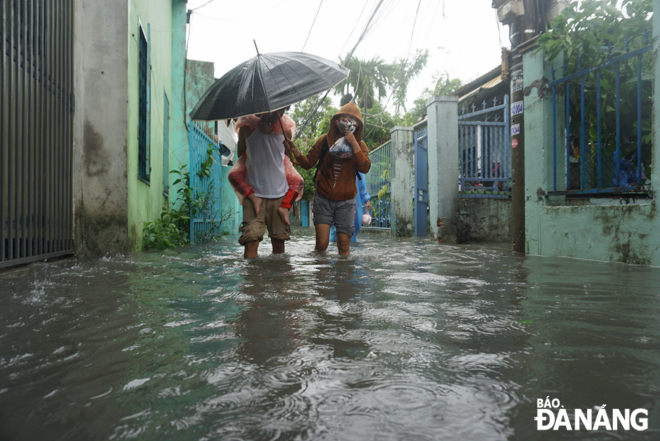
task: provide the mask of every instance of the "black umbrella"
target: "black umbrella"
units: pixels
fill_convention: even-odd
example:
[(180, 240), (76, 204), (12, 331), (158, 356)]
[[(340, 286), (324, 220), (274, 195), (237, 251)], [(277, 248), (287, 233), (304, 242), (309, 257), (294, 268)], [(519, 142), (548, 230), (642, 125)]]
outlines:
[(279, 53), (260, 54), (234, 68), (216, 81), (204, 94), (191, 113), (192, 120), (214, 120), (235, 118), (248, 115), (275, 111), (320, 93), (337, 85), (348, 76), (349, 70), (332, 61), (310, 54), (299, 52), (283, 52)]

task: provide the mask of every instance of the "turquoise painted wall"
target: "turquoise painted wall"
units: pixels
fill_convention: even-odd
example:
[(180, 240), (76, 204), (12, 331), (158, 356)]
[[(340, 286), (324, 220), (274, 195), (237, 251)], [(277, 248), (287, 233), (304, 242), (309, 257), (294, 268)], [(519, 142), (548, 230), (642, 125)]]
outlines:
[[(142, 229), (145, 222), (159, 218), (163, 206), (168, 200), (164, 192), (163, 178), (169, 171), (164, 169), (163, 150), (165, 131), (169, 133), (169, 152), (175, 151), (178, 146), (172, 134), (174, 123), (174, 110), (182, 106), (182, 99), (173, 92), (173, 60), (183, 59), (186, 46), (178, 46), (175, 50), (173, 43), (181, 32), (185, 32), (185, 0), (130, 0), (129, 4), (128, 25), (128, 125), (127, 129), (128, 181), (128, 216), (130, 249), (141, 250), (142, 238)], [(149, 77), (150, 86), (149, 141), (150, 173), (149, 184), (138, 179), (138, 95), (139, 33), (149, 29), (150, 56)], [(169, 101), (170, 121), (165, 121), (165, 94)], [(170, 169), (178, 164), (170, 159)]]
[[(131, 0), (129, 4), (128, 25), (128, 104), (127, 151), (129, 247), (135, 251), (141, 248), (143, 223), (159, 218), (165, 199), (163, 193), (163, 148), (164, 130), (167, 125), (164, 119), (164, 93), (171, 98), (172, 58), (172, 0), (153, 1), (139, 0)], [(150, 62), (149, 71), (150, 93), (150, 108), (148, 128), (150, 132), (150, 179), (148, 184), (138, 179), (138, 124), (139, 102), (138, 95), (139, 37), (141, 32), (146, 32), (150, 26)]]
[[(620, 199), (587, 200), (576, 203), (560, 199), (545, 198), (543, 194), (553, 189), (552, 158), (553, 148), (552, 125), (552, 98), (540, 96), (539, 91), (533, 84), (542, 84), (539, 80), (551, 78), (551, 64), (544, 61), (544, 53), (533, 50), (524, 55), (524, 84), (527, 94), (524, 101), (525, 123), (525, 195), (526, 253), (531, 255), (550, 256), (563, 256), (604, 261), (611, 261), (660, 266), (660, 237), (657, 233), (660, 223), (656, 200), (622, 205)], [(654, 107), (654, 137), (652, 189), (656, 188), (660, 179), (659, 163), (660, 147), (657, 135), (660, 128), (658, 115), (660, 105)], [(656, 52), (660, 47), (657, 36), (660, 29), (660, 13), (653, 17), (654, 23)], [(557, 59), (553, 62), (556, 70), (561, 71), (562, 59)], [(656, 56), (655, 74), (657, 83), (660, 71)], [(660, 93), (656, 86), (654, 101), (660, 103)], [(564, 129), (561, 125), (558, 129), (558, 139), (562, 139)], [(654, 7), (660, 6), (660, 0), (654, 0)], [(563, 157), (558, 162), (563, 164)]]
[[(187, 127), (186, 108), (184, 101), (184, 76), (186, 52), (186, 9), (187, 5), (185, 1), (173, 1), (172, 12), (172, 72), (171, 76), (172, 98), (170, 126), (171, 130), (169, 164), (169, 170), (179, 170), (181, 166), (189, 164), (189, 132)], [(171, 203), (175, 201), (179, 185), (175, 186), (171, 184), (179, 177), (176, 175), (169, 175), (170, 188), (169, 197)]]

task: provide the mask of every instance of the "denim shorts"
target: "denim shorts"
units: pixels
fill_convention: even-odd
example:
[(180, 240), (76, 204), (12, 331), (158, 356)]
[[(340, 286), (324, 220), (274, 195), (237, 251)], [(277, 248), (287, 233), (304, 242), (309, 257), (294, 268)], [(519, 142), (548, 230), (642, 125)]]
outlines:
[(314, 224), (335, 225), (337, 233), (342, 233), (352, 237), (355, 228), (354, 223), (356, 212), (356, 204), (355, 199), (344, 200), (340, 201), (332, 201), (316, 193), (314, 197), (314, 204), (313, 208), (314, 218)]

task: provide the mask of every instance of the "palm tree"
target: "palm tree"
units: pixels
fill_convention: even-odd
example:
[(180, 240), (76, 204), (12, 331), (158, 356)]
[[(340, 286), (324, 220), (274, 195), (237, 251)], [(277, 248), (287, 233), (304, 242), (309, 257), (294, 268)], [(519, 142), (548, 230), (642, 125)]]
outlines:
[(379, 99), (387, 95), (387, 88), (392, 85), (393, 77), (393, 65), (385, 63), (381, 58), (377, 56), (369, 60), (361, 60), (357, 58), (351, 58), (347, 67), (350, 71), (348, 79), (336, 88), (335, 93), (344, 95), (351, 92), (357, 98), (359, 106), (365, 109), (372, 107), (377, 94)]

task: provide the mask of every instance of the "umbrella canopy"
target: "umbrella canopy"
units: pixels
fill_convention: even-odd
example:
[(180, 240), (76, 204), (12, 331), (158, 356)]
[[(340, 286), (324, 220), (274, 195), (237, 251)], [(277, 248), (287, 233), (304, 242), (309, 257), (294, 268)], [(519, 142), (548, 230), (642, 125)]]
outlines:
[(234, 68), (216, 81), (205, 93), (195, 107), (191, 114), (192, 120), (214, 120), (234, 118), (259, 113), (271, 112), (288, 106), (336, 86), (348, 76), (349, 70), (334, 62), (314, 55), (298, 52), (282, 52), (280, 53), (260, 54)]

